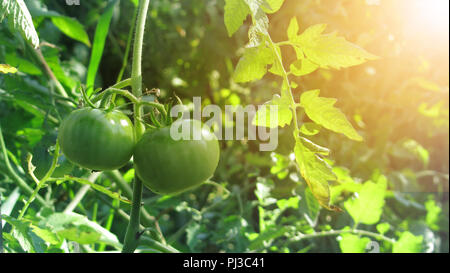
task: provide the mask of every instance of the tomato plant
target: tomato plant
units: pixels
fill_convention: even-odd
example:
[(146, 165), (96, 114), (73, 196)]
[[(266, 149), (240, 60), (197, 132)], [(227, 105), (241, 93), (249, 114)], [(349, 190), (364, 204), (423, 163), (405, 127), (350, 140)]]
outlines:
[[(0, 252), (147, 252), (281, 253), (330, 252), (448, 252), (449, 111), (448, 96), (448, 12), (448, 1), (402, 0), (393, 1), (303, 0), (174, 0), (92, 1), (1, 0), (0, 10)], [(183, 120), (176, 121), (175, 107), (183, 111)], [(217, 140), (209, 129), (201, 127), (203, 122), (214, 128)], [(192, 130), (186, 135), (179, 131), (184, 125)], [(262, 144), (275, 144), (272, 149), (261, 149)], [(163, 266), (180, 265), (173, 256), (173, 262)]]
[[(170, 126), (153, 130), (149, 130), (145, 133), (137, 144), (134, 150), (134, 159), (137, 173), (147, 187), (153, 191), (160, 194), (176, 194), (197, 186), (208, 179), (213, 175), (218, 164), (220, 151), (218, 141), (216, 136), (208, 130), (203, 128), (201, 122), (196, 120), (180, 120), (180, 129), (185, 123), (186, 127), (192, 129), (187, 139), (174, 140), (171, 134)], [(198, 133), (200, 138), (197, 140), (191, 138)]]
[(119, 111), (106, 111), (98, 109), (87, 108), (83, 108), (74, 111), (64, 120), (59, 130), (58, 138), (62, 151), (67, 158), (80, 166), (93, 170), (112, 170), (120, 168), (130, 160), (134, 146), (134, 136), (132, 123), (128, 117)]

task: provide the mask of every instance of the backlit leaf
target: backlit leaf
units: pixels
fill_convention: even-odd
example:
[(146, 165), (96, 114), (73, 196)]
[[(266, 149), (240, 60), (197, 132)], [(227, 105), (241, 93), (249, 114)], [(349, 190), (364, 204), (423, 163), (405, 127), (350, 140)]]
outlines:
[(296, 161), (300, 169), (300, 173), (307, 183), (311, 191), (314, 196), (323, 207), (333, 210), (340, 211), (340, 209), (330, 205), (329, 203), (330, 199), (330, 192), (328, 182), (329, 180), (333, 180), (336, 178), (332, 172), (330, 167), (326, 164), (324, 160), (317, 156), (316, 153), (307, 148), (304, 144), (302, 139), (296, 138), (296, 144), (294, 150)]
[(239, 29), (243, 22), (250, 13), (250, 11), (247, 5), (244, 0), (226, 0), (224, 10), (224, 19), (225, 25), (227, 29), (228, 34), (230, 37)]
[(341, 240), (339, 241), (339, 245), (341, 249), (342, 253), (365, 253), (366, 246), (372, 241), (370, 239), (366, 237), (362, 237), (362, 239), (359, 235), (349, 234), (351, 233), (346, 233), (342, 235), (341, 236)]
[(277, 12), (281, 7), (284, 1), (285, 0), (265, 0), (265, 1), (268, 5), (271, 8), (268, 8), (263, 5), (261, 6), (264, 11), (269, 14)]
[(420, 253), (422, 250), (422, 245), (423, 237), (421, 236), (416, 236), (408, 231), (404, 231), (400, 236), (399, 240), (394, 243), (393, 246), (393, 253)]
[(301, 76), (309, 74), (313, 72), (319, 68), (320, 67), (316, 64), (312, 62), (307, 59), (299, 59), (291, 64), (290, 66), (290, 70), (294, 76)]
[(274, 98), (270, 101), (259, 107), (259, 108), (253, 119), (252, 124), (258, 126), (263, 126), (269, 128), (283, 127), (290, 124), (292, 119), (292, 113), (289, 102), (289, 98), (279, 96), (274, 94)]
[(354, 44), (347, 41), (342, 37), (338, 37), (336, 33), (327, 34), (323, 35), (322, 32), (327, 28), (325, 24), (313, 25), (307, 29), (293, 41), (294, 45), (298, 46), (309, 60), (323, 68), (332, 68), (339, 69), (344, 67), (348, 67), (361, 64), (368, 60), (376, 60), (378, 57), (368, 52), (362, 48)]
[(69, 37), (75, 40), (79, 41), (83, 43), (89, 47), (91, 46), (88, 35), (84, 29), (83, 25), (76, 20), (76, 19), (64, 16), (52, 16), (51, 19), (54, 25), (62, 32)]
[(309, 122), (305, 122), (307, 123), (303, 123), (300, 129), (300, 131), (302, 134), (310, 136), (318, 134), (320, 131), (320, 125), (319, 125), (315, 123)]
[(296, 17), (293, 17), (291, 20), (287, 30), (287, 33), (288, 39), (292, 41), (296, 39), (299, 29), (298, 23)]
[(324, 127), (335, 132), (344, 134), (344, 135), (353, 140), (359, 141), (363, 140), (361, 136), (357, 133), (345, 116), (339, 109), (332, 106), (336, 103), (336, 99), (319, 97), (319, 90), (311, 90), (303, 93), (300, 98), (300, 105), (304, 108), (306, 113), (310, 119)]
[(377, 231), (381, 234), (385, 234), (388, 230), (389, 232), (390, 227), (389, 223), (380, 223), (379, 225), (378, 223), (376, 227)]
[(429, 200), (425, 203), (425, 207), (427, 211), (426, 220), (427, 225), (432, 229), (435, 230), (439, 230), (439, 226), (440, 216), (442, 209), (438, 206), (437, 205), (433, 199)]
[(234, 75), (234, 80), (237, 82), (247, 82), (261, 79), (267, 72), (267, 66), (273, 62), (273, 55), (271, 50), (263, 45), (258, 47), (254, 47), (246, 48), (244, 54), (239, 61), (236, 67)]
[(369, 181), (363, 184), (361, 190), (357, 192), (357, 196), (353, 199), (348, 199), (344, 204), (344, 206), (350, 215), (353, 219), (355, 223), (361, 223), (369, 225), (376, 224), (380, 219), (383, 209), (385, 203), (384, 199), (387, 186), (387, 181), (385, 176), (379, 176), (378, 181), (375, 182)]

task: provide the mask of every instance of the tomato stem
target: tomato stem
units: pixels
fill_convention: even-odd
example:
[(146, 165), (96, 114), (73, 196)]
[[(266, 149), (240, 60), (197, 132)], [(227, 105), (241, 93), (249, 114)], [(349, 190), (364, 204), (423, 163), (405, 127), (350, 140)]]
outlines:
[[(142, 74), (141, 70), (142, 50), (143, 41), (146, 17), (150, 0), (140, 0), (138, 14), (136, 24), (136, 29), (133, 50), (133, 58), (131, 78), (132, 93), (136, 97), (141, 97), (142, 93)], [(131, 209), (130, 219), (125, 236), (122, 252), (127, 253), (133, 252), (137, 248), (139, 239), (138, 235), (140, 222), (140, 214), (141, 204), (143, 185), (139, 178), (135, 176), (133, 188), (132, 208)], [(145, 129), (144, 124), (140, 121), (143, 112), (138, 103), (134, 103), (133, 112), (134, 110), (135, 136), (136, 140), (139, 140)]]
[(91, 101), (87, 95), (83, 87), (82, 86), (80, 87), (82, 94), (83, 98), (85, 102), (86, 103), (91, 107), (95, 109), (96, 107)]
[(164, 120), (166, 120), (168, 115), (166, 109), (165, 110), (164, 105), (154, 102), (144, 101), (140, 101), (138, 104), (138, 109), (141, 109), (142, 106), (149, 106), (157, 108), (159, 112), (163, 115)]
[(35, 181), (37, 185), (32, 194), (25, 204), (20, 213), (17, 219), (20, 220), (24, 215), (30, 204), (33, 202), (37, 195), (39, 191), (45, 184), (52, 174), (57, 166), (57, 162), (59, 157), (59, 151), (60, 149), (58, 141), (56, 141), (55, 150), (54, 152), (52, 164), (50, 168), (45, 175), (41, 180), (37, 179), (33, 171), (33, 167), (31, 162), (32, 158), (32, 154), (29, 154), (28, 161), (28, 171), (33, 180)]
[(126, 90), (121, 89), (113, 87), (109, 87), (104, 91), (93, 99), (91, 101), (94, 103), (99, 102), (97, 101), (102, 100), (106, 98), (112, 94), (116, 94), (124, 96), (128, 98), (131, 102), (135, 104), (139, 102), (139, 100), (132, 94)]
[(110, 87), (112, 88), (123, 89), (121, 88), (127, 87), (131, 85), (131, 78), (127, 78), (127, 79), (120, 81)]

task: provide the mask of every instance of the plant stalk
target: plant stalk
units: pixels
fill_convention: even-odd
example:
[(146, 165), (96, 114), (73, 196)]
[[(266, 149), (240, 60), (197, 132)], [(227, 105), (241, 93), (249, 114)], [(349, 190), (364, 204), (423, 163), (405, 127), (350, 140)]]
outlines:
[(42, 179), (40, 180), (36, 178), (33, 172), (34, 171), (31, 162), (32, 158), (31, 154), (28, 158), (28, 170), (30, 175), (37, 185), (30, 197), (25, 204), (20, 213), (17, 219), (20, 220), (24, 215), (29, 206), (34, 200), (38, 194), (39, 190), (43, 187), (52, 174), (56, 167), (59, 155), (59, 151), (60, 149), (58, 141), (57, 140), (55, 147), (55, 149), (52, 164), (50, 168)]
[(361, 236), (364, 235), (377, 239), (386, 241), (390, 243), (395, 243), (395, 240), (391, 238), (384, 236), (384, 235), (368, 231), (355, 229), (351, 229), (347, 230), (334, 230), (318, 232), (310, 234), (300, 234), (296, 236), (291, 238), (291, 241), (299, 241), (305, 239), (309, 239), (318, 237), (331, 236), (335, 236), (340, 235), (345, 233), (349, 233), (359, 235)]
[[(132, 92), (135, 97), (139, 98), (142, 94), (142, 74), (141, 69), (142, 53), (142, 49), (145, 25), (146, 17), (150, 0), (140, 0), (139, 5), (133, 51), (133, 58), (131, 78)], [(138, 245), (139, 237), (140, 213), (142, 194), (143, 187), (142, 182), (136, 175), (134, 180), (132, 205), (130, 219), (125, 236), (124, 245), (122, 251), (124, 253), (130, 253), (134, 252)], [(138, 140), (143, 133), (145, 129), (141, 121), (142, 111), (137, 103), (133, 107), (134, 112), (135, 134), (135, 139)]]

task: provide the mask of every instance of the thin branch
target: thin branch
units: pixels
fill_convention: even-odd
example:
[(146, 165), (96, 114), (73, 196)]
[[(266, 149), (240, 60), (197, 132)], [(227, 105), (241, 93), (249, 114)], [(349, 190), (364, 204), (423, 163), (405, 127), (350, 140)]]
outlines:
[[(80, 189), (76, 194), (72, 200), (64, 210), (63, 212), (65, 213), (69, 213), (73, 211), (76, 207), (78, 204), (83, 198), (87, 192), (91, 187), (90, 185), (83, 185)], [(88, 179), (90, 182), (95, 183), (96, 180), (101, 173), (99, 172), (95, 172), (91, 174)]]
[(296, 236), (291, 238), (290, 241), (297, 241), (319, 237), (331, 236), (335, 236), (340, 235), (344, 233), (350, 233), (360, 235), (365, 235), (377, 239), (386, 241), (390, 243), (394, 243), (397, 242), (393, 239), (380, 234), (368, 231), (356, 229), (350, 229), (346, 230), (334, 230), (318, 232), (310, 234), (299, 234)]

